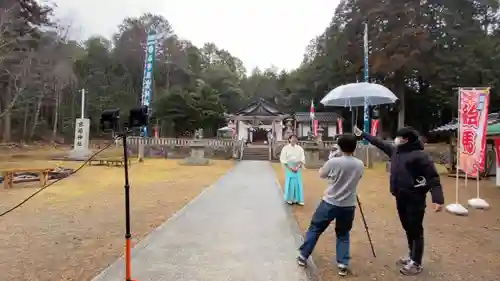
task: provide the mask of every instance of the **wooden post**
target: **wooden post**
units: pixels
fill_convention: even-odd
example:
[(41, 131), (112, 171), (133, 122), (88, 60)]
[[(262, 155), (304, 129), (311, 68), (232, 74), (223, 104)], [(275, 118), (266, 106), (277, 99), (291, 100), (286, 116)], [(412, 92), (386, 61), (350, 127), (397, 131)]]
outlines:
[(13, 173), (7, 171), (3, 173), (4, 181), (4, 187), (5, 189), (12, 188), (13, 184)]
[(239, 134), (239, 122), (240, 122), (239, 120), (235, 120), (236, 124), (235, 123), (236, 132), (235, 137), (236, 135), (236, 140), (239, 140), (240, 139)]
[(447, 167), (448, 172), (450, 173), (452, 172), (454, 167), (453, 166), (454, 158), (455, 154), (453, 148), (453, 143), (456, 142), (456, 139), (453, 133), (450, 135), (449, 142), (449, 151)]
[(40, 182), (42, 186), (42, 187), (46, 186), (48, 182), (49, 172), (47, 171), (43, 171), (41, 172), (40, 173)]

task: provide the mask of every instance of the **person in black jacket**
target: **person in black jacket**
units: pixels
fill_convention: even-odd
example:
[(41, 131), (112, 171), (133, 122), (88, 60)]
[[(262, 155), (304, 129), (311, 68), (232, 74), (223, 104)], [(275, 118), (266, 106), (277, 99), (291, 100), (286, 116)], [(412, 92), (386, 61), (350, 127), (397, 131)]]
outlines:
[(364, 132), (357, 128), (354, 128), (354, 133), (359, 137), (363, 137), (390, 157), (390, 192), (395, 197), (398, 214), (402, 225), (406, 233), (409, 250), (409, 255), (398, 260), (397, 265), (401, 267), (400, 272), (404, 275), (418, 275), (422, 270), (422, 261), (424, 245), (424, 237), (423, 222), (426, 205), (426, 197), (428, 192), (431, 191), (432, 201), (436, 212), (441, 210), (444, 203), (444, 197), (439, 175), (431, 158), (428, 154), (423, 151), (424, 147), (417, 132), (412, 127), (405, 127), (397, 131), (394, 145), (385, 142)]

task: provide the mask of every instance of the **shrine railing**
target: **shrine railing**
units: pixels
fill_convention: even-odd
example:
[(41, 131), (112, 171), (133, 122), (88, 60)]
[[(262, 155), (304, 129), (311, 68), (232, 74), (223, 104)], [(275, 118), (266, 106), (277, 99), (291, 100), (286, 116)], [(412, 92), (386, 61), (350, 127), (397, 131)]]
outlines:
[(143, 144), (146, 145), (154, 145), (152, 146), (159, 145), (181, 147), (188, 147), (193, 144), (194, 141), (199, 142), (205, 142), (206, 147), (217, 148), (225, 148), (234, 147), (237, 142), (233, 140), (213, 139), (199, 139), (197, 140), (193, 139), (171, 138), (154, 138), (132, 137), (127, 137), (128, 144), (133, 145)]
[[(335, 143), (336, 145), (336, 141), (323, 141), (318, 144), (320, 148), (331, 148)], [(284, 140), (280, 141), (276, 141), (275, 140), (274, 145), (278, 147), (282, 147), (287, 144), (288, 144), (288, 141)], [(298, 141), (298, 143), (300, 146), (304, 146), (306, 143), (310, 143), (310, 141)]]

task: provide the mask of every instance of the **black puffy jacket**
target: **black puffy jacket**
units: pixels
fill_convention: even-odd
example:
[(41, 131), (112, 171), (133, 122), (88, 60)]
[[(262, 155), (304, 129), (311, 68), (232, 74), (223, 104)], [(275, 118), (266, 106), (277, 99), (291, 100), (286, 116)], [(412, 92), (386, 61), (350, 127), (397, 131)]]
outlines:
[(387, 143), (366, 133), (363, 133), (363, 137), (390, 157), (391, 161), (390, 176), (390, 191), (396, 198), (401, 197), (410, 198), (414, 200), (423, 200), (425, 205), (426, 194), (430, 191), (433, 203), (444, 204), (444, 197), (439, 175), (431, 158), (428, 154), (423, 151), (424, 147), (420, 140), (411, 143), (407, 143), (397, 146)]

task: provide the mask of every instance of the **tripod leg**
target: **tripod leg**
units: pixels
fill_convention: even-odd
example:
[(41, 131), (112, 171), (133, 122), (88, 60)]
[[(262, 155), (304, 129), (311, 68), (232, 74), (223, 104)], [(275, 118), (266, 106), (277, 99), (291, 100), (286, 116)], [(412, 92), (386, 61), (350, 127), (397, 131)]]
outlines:
[(125, 251), (125, 257), (126, 281), (132, 281), (131, 274), (131, 241), (130, 237), (128, 238), (126, 238)]
[(371, 248), (371, 250), (374, 258), (375, 257), (376, 259), (376, 255), (374, 247), (369, 230), (367, 224), (362, 208), (361, 203), (358, 196), (357, 197), (357, 201), (360, 211), (362, 219), (365, 229), (367, 235)]

